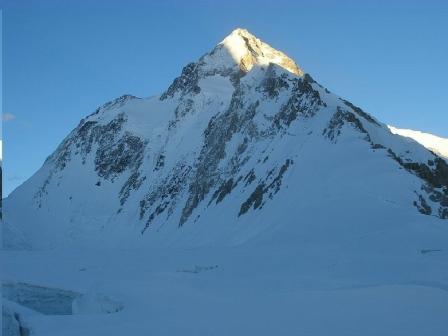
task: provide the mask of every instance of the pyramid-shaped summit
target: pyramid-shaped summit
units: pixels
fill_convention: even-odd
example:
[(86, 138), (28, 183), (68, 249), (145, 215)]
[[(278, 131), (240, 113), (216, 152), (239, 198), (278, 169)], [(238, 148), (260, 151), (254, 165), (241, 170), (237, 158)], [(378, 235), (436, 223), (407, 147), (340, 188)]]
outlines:
[(148, 245), (154, 246), (165, 245), (239, 244), (251, 240), (285, 241), (297, 239), (316, 239), (315, 232), (327, 232), (326, 237), (337, 236), (339, 231), (360, 233), (381, 230), (390, 225), (431, 224), (448, 217), (448, 166), (446, 161), (417, 143), (391, 133), (387, 127), (360, 108), (330, 92), (306, 74), (285, 54), (274, 49), (243, 29), (236, 29), (210, 52), (186, 66), (166, 91), (159, 96), (141, 99), (128, 94), (106, 104), (87, 117), (67, 136), (36, 173), (5, 200), (4, 245), (14, 247), (43, 248), (69, 244)]
[(245, 29), (238, 28), (233, 31), (218, 44), (208, 53), (204, 54), (198, 61), (190, 63), (184, 68), (180, 77), (176, 78), (174, 82), (162, 96), (162, 99), (173, 96), (177, 92), (199, 92), (200, 88), (197, 84), (198, 80), (202, 78), (218, 75), (230, 78), (233, 82), (237, 82), (254, 68), (265, 70), (275, 65), (281, 69), (299, 77), (305, 74), (297, 65), (294, 61), (282, 52), (273, 48), (253, 35)]
[(273, 48), (250, 33), (245, 29), (237, 28), (221, 42), (214, 50), (212, 54), (222, 49), (223, 53), (227, 52), (235, 63), (239, 65), (240, 69), (246, 72), (250, 71), (254, 65), (269, 65), (269, 63), (277, 64), (292, 73), (300, 76), (303, 75), (302, 70), (297, 66), (295, 62), (282, 52)]

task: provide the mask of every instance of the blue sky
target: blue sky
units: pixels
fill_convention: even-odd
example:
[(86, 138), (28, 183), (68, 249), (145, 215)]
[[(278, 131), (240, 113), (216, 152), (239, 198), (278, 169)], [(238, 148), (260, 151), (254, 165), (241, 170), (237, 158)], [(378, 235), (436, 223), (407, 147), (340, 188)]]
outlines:
[(69, 132), (78, 124), (79, 120), (107, 101), (126, 93), (142, 96), (149, 96), (162, 92), (180, 72), (183, 66), (210, 50), (236, 27), (246, 28), (264, 41), (285, 52), (318, 81), (332, 91), (360, 106), (382, 121), (399, 127), (416, 129), (448, 137), (448, 109), (446, 105), (448, 69), (446, 62), (448, 58), (448, 3), (443, 1), (254, 1), (113, 1), (3, 1), (2, 39), (3, 55), (3, 95), (4, 193), (7, 194), (33, 174)]

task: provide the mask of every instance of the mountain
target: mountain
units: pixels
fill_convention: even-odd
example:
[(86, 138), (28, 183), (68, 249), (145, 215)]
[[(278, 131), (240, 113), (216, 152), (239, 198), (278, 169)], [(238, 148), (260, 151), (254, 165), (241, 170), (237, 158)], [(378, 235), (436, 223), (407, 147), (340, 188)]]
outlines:
[(422, 132), (408, 129), (402, 129), (391, 126), (388, 127), (392, 133), (400, 135), (404, 137), (410, 138), (421, 144), (438, 155), (446, 159), (448, 158), (448, 139), (436, 136), (432, 134)]
[(445, 159), (409, 138), (393, 134), (388, 127), (358, 107), (324, 88), (287, 56), (265, 44), (246, 31), (238, 28), (202, 58), (186, 66), (168, 89), (159, 96), (141, 99), (127, 94), (103, 105), (85, 119), (67, 136), (36, 173), (4, 201), (2, 267), (2, 334), (7, 336), (140, 335), (253, 335), (444, 336), (448, 334), (448, 224), (448, 167)]
[(186, 66), (165, 92), (155, 97), (143, 98), (125, 95), (103, 105), (79, 123), (31, 178), (13, 192), (4, 202), (5, 219), (3, 237), (5, 247), (45, 248), (72, 245), (145, 246), (196, 246), (214, 244), (237, 244), (254, 240), (272, 239), (274, 232), (278, 239), (292, 239), (296, 234), (305, 237), (315, 231), (361, 230), (381, 227), (390, 222), (422, 221), (431, 222), (448, 218), (448, 165), (445, 159), (416, 142), (392, 133), (388, 127), (360, 108), (324, 88), (285, 54), (271, 47), (243, 29), (236, 29), (210, 52)]

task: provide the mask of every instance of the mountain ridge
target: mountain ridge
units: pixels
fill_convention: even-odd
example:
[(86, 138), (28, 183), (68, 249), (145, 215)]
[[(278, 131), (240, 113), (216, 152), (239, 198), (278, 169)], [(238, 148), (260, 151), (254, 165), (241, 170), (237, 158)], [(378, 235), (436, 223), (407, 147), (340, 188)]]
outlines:
[(389, 125), (388, 126), (392, 133), (396, 134), (413, 139), (427, 148), (432, 151), (448, 160), (448, 139), (429, 133), (416, 130), (399, 128)]

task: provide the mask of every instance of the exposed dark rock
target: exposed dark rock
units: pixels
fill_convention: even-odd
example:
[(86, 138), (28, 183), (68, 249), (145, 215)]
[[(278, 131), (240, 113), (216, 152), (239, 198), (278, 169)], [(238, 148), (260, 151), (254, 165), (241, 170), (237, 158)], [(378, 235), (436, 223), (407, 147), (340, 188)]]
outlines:
[[(442, 159), (437, 157), (433, 160), (427, 164), (416, 162), (405, 162), (402, 158), (398, 156), (390, 149), (388, 149), (388, 152), (391, 157), (407, 170), (412, 172), (428, 183), (431, 187), (438, 188), (448, 188), (448, 166), (446, 162)], [(432, 169), (429, 167), (431, 166), (435, 167)]]
[(233, 94), (229, 108), (226, 112), (211, 119), (204, 133), (204, 144), (196, 164), (195, 170), (195, 174), (189, 187), (189, 196), (183, 209), (179, 225), (182, 225), (188, 218), (199, 203), (203, 200), (210, 190), (220, 182), (219, 172), (217, 170), (220, 161), (226, 156), (225, 147), (235, 133), (239, 132), (243, 129), (249, 129), (258, 106), (258, 102), (253, 103), (246, 107), (242, 100), (244, 93), (240, 87)]
[(337, 111), (333, 116), (330, 121), (327, 127), (323, 131), (323, 135), (327, 136), (327, 138), (335, 142), (337, 137), (341, 134), (341, 130), (345, 123), (349, 123), (353, 127), (365, 135), (365, 139), (370, 142), (371, 142), (370, 136), (363, 126), (359, 119), (353, 114), (355, 113), (349, 112), (344, 110), (338, 106)]
[(288, 158), (280, 168), (276, 177), (269, 182), (270, 178), (273, 174), (274, 169), (270, 171), (264, 181), (260, 183), (245, 202), (241, 206), (238, 216), (245, 214), (252, 206), (254, 210), (260, 208), (263, 206), (264, 195), (266, 195), (271, 199), (280, 189), (282, 181), (284, 174), (293, 162), (293, 161)]
[(280, 75), (276, 74), (276, 65), (270, 64), (266, 71), (265, 77), (262, 82), (260, 87), (263, 92), (266, 93), (269, 98), (273, 98), (278, 97), (280, 90), (290, 88), (287, 80), (288, 76), (285, 72)]
[(114, 180), (115, 178), (126, 170), (137, 166), (139, 167), (142, 162), (145, 143), (138, 137), (127, 133), (125, 133), (113, 146), (107, 145), (99, 147), (96, 152), (95, 163), (95, 169), (98, 173), (98, 175), (106, 179)]
[(193, 108), (194, 102), (192, 99), (188, 98), (182, 98), (179, 103), (175, 110), (175, 119), (170, 121), (168, 129), (170, 130), (174, 128), (179, 122), (182, 119), (187, 115), (191, 113), (193, 113)]
[(258, 209), (261, 205), (263, 200), (263, 196), (266, 191), (265, 185), (263, 183), (259, 184), (256, 188), (249, 197), (241, 206), (238, 216), (245, 214), (253, 205), (253, 209)]
[(444, 207), (448, 207), (448, 193), (446, 192), (446, 188), (445, 190), (441, 189), (442, 191), (434, 189), (432, 189), (426, 186), (423, 186), (422, 189), (426, 191), (429, 195), (429, 199), (433, 202), (438, 203), (442, 206)]
[(379, 144), (373, 144), (372, 142), (371, 148), (374, 149), (385, 149), (385, 147), (383, 145)]
[(199, 80), (198, 65), (197, 63), (190, 63), (184, 67), (180, 76), (176, 78), (166, 91), (160, 96), (160, 100), (164, 100), (168, 98), (172, 98), (177, 91), (182, 95), (190, 93), (195, 94), (199, 93), (201, 89), (198, 84)]
[(284, 173), (286, 172), (289, 167), (293, 162), (293, 160), (289, 159), (287, 159), (280, 169), (277, 176), (274, 179), (268, 186), (268, 188), (271, 192), (270, 197), (271, 199), (274, 193), (275, 195), (280, 189)]
[(135, 99), (139, 99), (141, 98), (128, 94), (126, 94), (119, 97), (104, 104), (100, 107), (95, 110), (89, 117), (97, 114), (101, 112), (101, 111), (108, 110), (114, 108), (119, 108), (123, 106), (129, 101)]
[(414, 206), (416, 206), (420, 213), (427, 215), (431, 215), (432, 211), (431, 207), (427, 204), (426, 200), (424, 199), (422, 195), (419, 195), (419, 201), (414, 201)]
[(217, 189), (209, 203), (209, 206), (216, 198), (216, 204), (220, 203), (227, 195), (231, 193), (231, 192), (236, 186), (238, 182), (239, 181), (235, 182), (234, 181), (232, 177), (225, 182)]
[(154, 171), (157, 171), (163, 168), (165, 164), (165, 157), (164, 153), (160, 153), (157, 158), (157, 161), (155, 166)]
[(256, 178), (256, 176), (253, 169), (251, 169), (249, 173), (245, 176), (244, 180), (246, 183), (245, 182), (245, 187), (246, 187), (253, 182)]
[[(117, 117), (106, 124), (102, 125), (95, 121), (83, 121), (63, 142), (57, 149), (53, 155), (48, 158), (46, 162), (53, 162), (55, 167), (50, 173), (40, 190), (36, 193), (35, 198), (40, 203), (39, 199), (46, 193), (46, 189), (54, 175), (58, 171), (62, 171), (74, 155), (79, 155), (83, 164), (86, 162), (88, 156), (92, 154), (94, 155), (95, 170), (99, 176), (113, 182), (116, 177), (129, 170), (131, 175), (124, 184), (120, 192), (120, 204), (124, 203), (132, 190), (138, 189), (145, 178), (140, 178), (139, 169), (143, 160), (144, 151), (146, 144), (142, 139), (127, 132), (122, 133), (123, 125), (126, 121), (125, 115), (121, 112)], [(128, 98), (124, 98), (115, 102), (115, 104), (121, 104)], [(94, 144), (96, 149), (94, 153), (92, 151)], [(108, 103), (107, 107), (114, 103)]]
[[(225, 147), (235, 133), (239, 133), (242, 129), (247, 136), (239, 146), (236, 155), (230, 159), (232, 176), (238, 172), (239, 168), (247, 162), (249, 157), (241, 158), (241, 154), (246, 150), (249, 140), (260, 136), (252, 120), (258, 106), (258, 102), (245, 106), (241, 98), (244, 94), (243, 88), (239, 87), (234, 92), (229, 108), (226, 112), (211, 119), (210, 123), (204, 133), (204, 145), (196, 162), (195, 176), (189, 187), (189, 196), (181, 215), (180, 226), (186, 221), (193, 211), (209, 192), (212, 188), (227, 182), (221, 180), (220, 174), (217, 170), (219, 163), (226, 156)], [(274, 117), (273, 124), (276, 129), (287, 127), (300, 115), (311, 117), (320, 108), (325, 105), (322, 101), (318, 92), (311, 87), (312, 79), (309, 75), (302, 78), (294, 78), (291, 82), (293, 95), (290, 100), (283, 106), (278, 114)], [(275, 96), (276, 90), (287, 87), (286, 76), (277, 78), (273, 75), (267, 77), (275, 80), (265, 82), (262, 88), (268, 92), (270, 96)], [(272, 129), (270, 134), (275, 134), (276, 130)]]
[(286, 103), (275, 116), (273, 120), (273, 125), (274, 131), (283, 128), (289, 127), (293, 121), (297, 119), (299, 115), (306, 117), (312, 117), (322, 107), (327, 106), (322, 100), (318, 91), (313, 89), (311, 85), (313, 81), (310, 75), (305, 74), (303, 78), (295, 78), (292, 83), (293, 86), (291, 91), (292, 93), (289, 99)]
[(120, 204), (123, 205), (126, 201), (130, 195), (131, 191), (139, 189), (144, 181), (146, 180), (146, 176), (141, 176), (139, 169), (141, 162), (139, 162), (130, 176), (123, 185), (119, 192), (120, 198)]
[(340, 100), (342, 100), (346, 106), (350, 107), (354, 112), (368, 121), (376, 125), (377, 126), (381, 126), (374, 118), (360, 108), (354, 105), (350, 102), (346, 100), (340, 98)]
[(150, 190), (143, 200), (140, 201), (140, 219), (143, 219), (148, 211), (152, 210), (141, 233), (144, 233), (149, 227), (158, 214), (159, 215), (168, 210), (167, 216), (170, 216), (177, 203), (177, 197), (183, 189), (190, 177), (191, 167), (180, 162), (161, 183), (155, 186), (151, 185), (150, 187), (155, 189)]
[[(428, 195), (429, 199), (433, 202), (439, 204), (437, 216), (443, 219), (448, 218), (448, 164), (442, 159), (436, 156), (434, 160), (429, 160), (427, 164), (416, 162), (411, 162), (405, 161), (389, 148), (388, 151), (389, 155), (405, 169), (422, 179), (425, 183), (422, 188)], [(431, 207), (425, 202), (424, 204), (420, 198), (422, 197), (420, 194), (419, 199), (419, 203), (414, 202), (414, 205), (418, 208), (421, 213), (428, 214), (428, 207), (431, 211)]]

